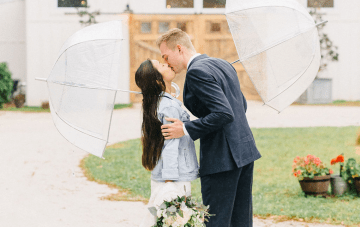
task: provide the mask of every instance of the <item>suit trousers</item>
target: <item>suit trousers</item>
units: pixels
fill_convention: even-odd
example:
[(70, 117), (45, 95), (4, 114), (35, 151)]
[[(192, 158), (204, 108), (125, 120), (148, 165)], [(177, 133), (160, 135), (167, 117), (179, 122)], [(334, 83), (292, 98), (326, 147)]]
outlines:
[(217, 216), (211, 216), (209, 222), (205, 222), (207, 227), (253, 227), (252, 194), (253, 172), (254, 162), (251, 163), (242, 167), (233, 170), (207, 175), (201, 177), (201, 190), (204, 205), (210, 205), (209, 210), (209, 214), (214, 214)]

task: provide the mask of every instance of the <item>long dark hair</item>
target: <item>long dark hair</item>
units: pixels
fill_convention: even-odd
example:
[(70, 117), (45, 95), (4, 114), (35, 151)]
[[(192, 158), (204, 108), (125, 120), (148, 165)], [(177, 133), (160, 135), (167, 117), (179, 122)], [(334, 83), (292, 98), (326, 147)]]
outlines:
[(144, 168), (150, 171), (154, 169), (161, 155), (162, 148), (164, 144), (164, 139), (161, 132), (161, 123), (157, 116), (157, 110), (159, 101), (161, 97), (161, 93), (165, 91), (166, 87), (165, 83), (161, 74), (153, 65), (151, 61), (148, 59), (143, 62), (137, 70), (135, 74), (135, 81), (137, 85), (141, 90), (143, 96), (142, 105), (143, 112), (142, 135), (141, 139), (143, 148), (142, 160), (142, 164)]

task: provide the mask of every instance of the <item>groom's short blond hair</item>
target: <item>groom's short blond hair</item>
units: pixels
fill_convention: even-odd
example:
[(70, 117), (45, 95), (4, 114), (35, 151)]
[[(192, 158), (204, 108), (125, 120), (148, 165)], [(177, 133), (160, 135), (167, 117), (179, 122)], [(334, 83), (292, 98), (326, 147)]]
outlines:
[(174, 28), (166, 32), (159, 37), (157, 38), (156, 43), (160, 49), (160, 45), (164, 42), (165, 42), (167, 47), (172, 50), (175, 50), (176, 45), (179, 44), (186, 47), (188, 49), (195, 52), (195, 49), (192, 43), (188, 34), (180, 29), (176, 28)]

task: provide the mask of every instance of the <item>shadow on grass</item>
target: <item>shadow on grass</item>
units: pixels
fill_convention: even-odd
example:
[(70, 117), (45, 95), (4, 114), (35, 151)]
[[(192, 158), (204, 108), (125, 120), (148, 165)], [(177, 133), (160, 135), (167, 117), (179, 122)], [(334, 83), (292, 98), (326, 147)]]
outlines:
[[(311, 154), (320, 158), (325, 164), (331, 168), (330, 161), (340, 153), (344, 153), (346, 158), (354, 157), (359, 161), (360, 157), (355, 154), (355, 143), (359, 127), (312, 127), (310, 128), (286, 128), (252, 129), (258, 149), (259, 149), (263, 157), (255, 162), (253, 188), (253, 212), (255, 216), (281, 222), (291, 220), (314, 223), (342, 224), (348, 226), (357, 226), (360, 222), (360, 198), (356, 196), (330, 197), (325, 198), (305, 197), (296, 178), (292, 176), (292, 161), (297, 156), (304, 156)], [(114, 199), (119, 196), (116, 200), (139, 201), (133, 198), (140, 198), (144, 201), (150, 197), (150, 172), (145, 170), (141, 164), (141, 157), (142, 153), (140, 139), (131, 140), (108, 147), (105, 152), (105, 160), (90, 155), (84, 159), (81, 165), (83, 169), (87, 169), (87, 177), (98, 182), (104, 183), (119, 188), (120, 194), (106, 199)], [(201, 199), (200, 179), (192, 181), (192, 198)], [(196, 140), (196, 149), (199, 159), (199, 144)], [(335, 166), (333, 174), (338, 174)], [(128, 193), (124, 195), (120, 193)]]

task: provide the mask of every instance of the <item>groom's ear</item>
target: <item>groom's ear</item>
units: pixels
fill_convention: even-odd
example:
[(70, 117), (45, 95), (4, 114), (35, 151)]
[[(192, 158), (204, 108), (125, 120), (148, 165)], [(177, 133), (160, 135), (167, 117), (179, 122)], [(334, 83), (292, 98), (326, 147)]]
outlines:
[(182, 46), (180, 44), (176, 44), (178, 45), (176, 46), (180, 53)]

